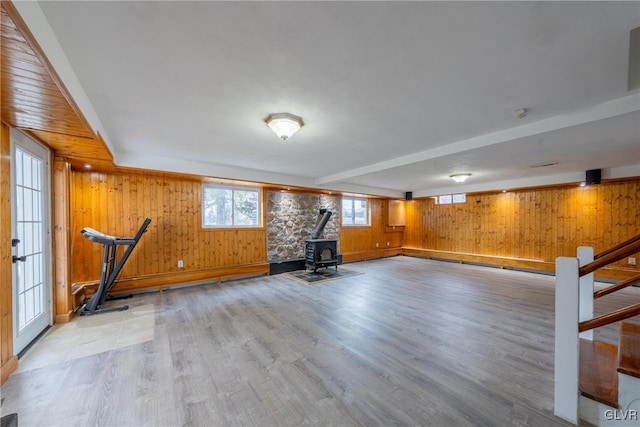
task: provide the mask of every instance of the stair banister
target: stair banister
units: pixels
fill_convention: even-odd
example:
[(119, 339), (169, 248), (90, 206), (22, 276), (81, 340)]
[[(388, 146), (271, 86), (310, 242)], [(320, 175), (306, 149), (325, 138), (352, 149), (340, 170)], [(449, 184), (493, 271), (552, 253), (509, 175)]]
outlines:
[(630, 286), (636, 285), (636, 284), (640, 283), (640, 274), (628, 278), (613, 285), (595, 292), (594, 292), (593, 296), (595, 300), (596, 299), (609, 294)]
[(638, 252), (640, 252), (640, 238), (614, 251), (607, 254), (580, 268), (579, 275), (582, 276), (593, 272), (614, 262), (618, 261)]
[[(585, 321), (594, 317), (594, 299), (593, 295), (594, 291), (594, 273), (589, 273), (579, 278), (579, 298), (578, 302), (579, 306), (579, 321)], [(593, 247), (582, 246), (577, 248), (577, 255), (580, 267), (587, 265), (594, 261), (594, 251)], [(591, 340), (593, 340), (593, 330), (588, 330), (580, 333), (580, 338)]]
[(632, 305), (623, 308), (606, 314), (595, 318), (580, 322), (578, 328), (580, 332), (587, 331), (626, 319), (635, 316), (640, 315), (640, 303)]
[(600, 253), (595, 255), (594, 259), (598, 259), (622, 248), (635, 242), (640, 240), (640, 234), (637, 235), (606, 250)]
[(579, 361), (580, 337), (593, 340), (592, 329), (635, 316), (640, 315), (640, 303), (593, 319), (593, 299), (639, 282), (640, 275), (598, 292), (594, 292), (593, 283), (594, 272), (599, 269), (640, 251), (640, 234), (595, 256), (591, 247), (578, 247), (578, 257), (557, 257), (556, 262), (555, 329), (554, 411), (554, 415), (578, 425), (580, 415), (579, 402)]

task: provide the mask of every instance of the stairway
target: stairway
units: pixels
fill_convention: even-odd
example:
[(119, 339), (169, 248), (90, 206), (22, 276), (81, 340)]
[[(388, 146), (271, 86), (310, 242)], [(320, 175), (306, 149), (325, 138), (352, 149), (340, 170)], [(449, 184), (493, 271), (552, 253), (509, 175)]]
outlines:
[(610, 426), (621, 427), (632, 426), (636, 427), (640, 426), (640, 324), (624, 322), (620, 324), (620, 336), (619, 347), (609, 343), (580, 339), (580, 368), (579, 375), (580, 403), (580, 418), (597, 426)]

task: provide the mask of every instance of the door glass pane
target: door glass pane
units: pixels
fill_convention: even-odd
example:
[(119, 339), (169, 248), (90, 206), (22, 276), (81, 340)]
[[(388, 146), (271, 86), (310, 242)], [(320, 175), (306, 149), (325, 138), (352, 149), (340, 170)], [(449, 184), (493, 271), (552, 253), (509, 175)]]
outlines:
[(32, 218), (30, 218), (34, 221), (39, 221), (39, 219), (40, 213), (39, 215), (40, 196), (39, 191), (31, 190), (32, 196)]
[(33, 229), (32, 224), (25, 222), (18, 225), (23, 231), (21, 240), (22, 250), (19, 255), (28, 255), (33, 253)]
[[(34, 277), (35, 282), (39, 284), (41, 287), (43, 284), (43, 272), (42, 268), (37, 268), (35, 272)], [(34, 264), (37, 265), (42, 265), (43, 263), (43, 255), (41, 252), (34, 256), (35, 261)]]
[(17, 221), (22, 221), (24, 220), (23, 215), (23, 211), (22, 207), (24, 206), (24, 202), (23, 201), (24, 197), (23, 192), (24, 192), (22, 187), (18, 186), (16, 189), (16, 209)]
[[(24, 309), (19, 311), (19, 329), (21, 329), (25, 326), (26, 322), (26, 314)], [(25, 300), (26, 298), (25, 293), (20, 293), (18, 296), (19, 303), (21, 307), (25, 307)]]
[(27, 324), (30, 319), (32, 319), (33, 315), (33, 305), (32, 300), (33, 296), (32, 293), (32, 289), (27, 289), (25, 292), (24, 297), (24, 301), (25, 301), (23, 309), (24, 309), (24, 326)]
[(17, 271), (18, 292), (21, 296), (23, 294), (25, 287), (25, 279), (24, 281), (25, 273), (25, 264), (20, 262), (15, 264)]
[(23, 190), (24, 198), (23, 196), (24, 205), (23, 220), (26, 221), (31, 221), (32, 219), (33, 201), (33, 197), (31, 192), (29, 188), (24, 188)]
[(18, 311), (19, 329), (24, 328), (44, 312), (46, 302), (45, 297), (43, 279), (44, 260), (43, 251), (44, 230), (42, 209), (43, 205), (43, 170), (43, 162), (30, 154), (17, 148), (16, 153), (16, 171), (17, 219), (16, 228), (17, 238), (21, 240), (17, 250), (17, 256), (26, 256), (26, 260), (16, 264), (17, 271), (18, 293)]
[(42, 303), (43, 299), (43, 293), (42, 295), (43, 288), (41, 283), (40, 283), (34, 288), (36, 294), (34, 300), (35, 304), (34, 311), (36, 313), (42, 313), (43, 309)]
[(22, 172), (23, 184), (21, 184), (29, 189), (32, 185), (32, 174), (31, 167), (32, 165), (31, 160), (31, 156), (29, 156), (25, 153), (24, 152), (22, 157), (23, 163), (23, 174)]
[(33, 254), (40, 254), (42, 251), (41, 233), (42, 226), (40, 222), (36, 222), (32, 224), (32, 231), (34, 236), (33, 247)]
[(25, 273), (24, 277), (25, 285), (24, 284), (25, 290), (26, 290), (30, 289), (33, 285), (33, 264), (34, 258), (31, 256), (27, 256), (26, 261), (23, 263), (25, 267), (24, 269)]
[(16, 185), (20, 186), (23, 185), (23, 181), (22, 177), (23, 173), (22, 156), (22, 152), (18, 151), (17, 150), (15, 158), (16, 156), (15, 167), (16, 171), (15, 175), (16, 179)]
[(36, 190), (40, 191), (40, 181), (39, 177), (40, 173), (40, 162), (38, 159), (32, 158), (32, 183), (31, 187)]

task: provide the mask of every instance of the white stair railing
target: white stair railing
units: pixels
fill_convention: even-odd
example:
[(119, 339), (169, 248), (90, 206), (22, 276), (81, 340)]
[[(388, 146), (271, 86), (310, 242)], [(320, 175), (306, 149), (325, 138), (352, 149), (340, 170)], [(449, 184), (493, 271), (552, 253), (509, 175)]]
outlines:
[(579, 267), (586, 265), (594, 260), (594, 251), (592, 247), (580, 246), (577, 251), (577, 258), (563, 257), (556, 258), (555, 329), (555, 360), (554, 383), (554, 414), (577, 425), (579, 417), (579, 353), (580, 343), (579, 338), (593, 340), (593, 330), (578, 333), (579, 322), (593, 318), (593, 312), (594, 273), (579, 277)]
[(580, 323), (594, 318), (594, 272), (580, 276), (580, 268), (593, 262), (595, 257), (593, 247), (579, 247), (575, 258), (569, 257), (557, 257), (556, 262), (555, 323), (554, 415), (577, 425), (581, 417), (598, 426), (612, 426), (619, 427), (637, 425), (640, 411), (640, 386), (639, 379), (619, 373), (619, 399), (620, 409), (614, 409), (602, 404), (580, 396), (579, 386), (580, 356), (580, 338), (593, 340), (593, 329), (579, 333)]
[(557, 257), (556, 262), (555, 318), (555, 359), (554, 382), (554, 415), (555, 415), (577, 425), (579, 417), (579, 336), (578, 325), (580, 317), (579, 303), (580, 299), (580, 285), (579, 272), (580, 262), (578, 258), (564, 257)]

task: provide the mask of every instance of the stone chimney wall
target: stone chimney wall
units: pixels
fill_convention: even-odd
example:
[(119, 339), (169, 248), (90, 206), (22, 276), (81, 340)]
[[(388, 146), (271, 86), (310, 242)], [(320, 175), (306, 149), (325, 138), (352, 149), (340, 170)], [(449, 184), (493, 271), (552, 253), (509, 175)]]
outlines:
[(266, 217), (267, 237), (267, 258), (268, 262), (304, 258), (304, 242), (310, 239), (311, 234), (321, 217), (319, 210), (324, 207), (333, 213), (319, 238), (326, 239), (332, 239), (339, 240), (341, 205), (341, 198), (337, 196), (302, 193), (296, 193), (273, 191), (268, 191), (266, 207), (267, 211)]

